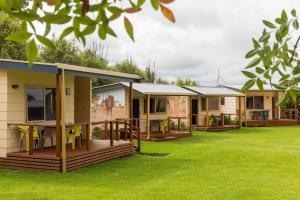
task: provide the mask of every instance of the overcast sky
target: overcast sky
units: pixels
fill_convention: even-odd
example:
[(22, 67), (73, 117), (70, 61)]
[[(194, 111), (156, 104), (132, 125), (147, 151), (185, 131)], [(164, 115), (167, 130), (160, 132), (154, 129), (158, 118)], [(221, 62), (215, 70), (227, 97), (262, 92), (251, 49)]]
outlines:
[[(289, 11), (293, 8), (300, 8), (300, 0), (201, 0), (176, 0), (170, 7), (174, 12), (177, 20), (175, 24), (170, 23), (164, 18), (160, 12), (156, 12), (151, 8), (149, 3), (146, 4), (144, 10), (138, 14), (128, 16), (134, 25), (136, 42), (134, 43), (129, 39), (124, 30), (122, 21), (115, 23), (113, 26), (119, 36), (118, 39), (109, 39), (102, 43), (106, 50), (107, 58), (112, 62), (120, 61), (126, 58), (130, 53), (139, 66), (146, 67), (150, 62), (156, 64), (156, 69), (160, 77), (170, 80), (174, 80), (178, 77), (183, 78), (190, 78), (196, 80), (202, 85), (212, 85), (216, 83), (218, 67), (223, 78), (226, 83), (242, 83), (244, 79), (240, 71), (247, 62), (244, 58), (245, 53), (252, 48), (251, 37), (258, 37), (263, 28), (262, 19), (267, 19), (272, 20), (279, 16), (283, 8)], [(92, 36), (88, 42), (97, 41), (97, 38)]]

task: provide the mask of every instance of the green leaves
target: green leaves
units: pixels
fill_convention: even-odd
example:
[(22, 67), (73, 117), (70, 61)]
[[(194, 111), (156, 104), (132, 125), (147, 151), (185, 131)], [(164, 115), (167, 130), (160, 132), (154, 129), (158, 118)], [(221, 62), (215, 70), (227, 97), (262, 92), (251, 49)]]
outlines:
[(133, 27), (131, 23), (127, 17), (124, 17), (124, 24), (126, 31), (130, 38), (134, 41), (134, 38)]
[(250, 70), (242, 70), (242, 73), (249, 79), (243, 88), (244, 91), (256, 84), (260, 90), (264, 90), (264, 84), (268, 83), (278, 89), (286, 91), (279, 103), (283, 103), (288, 98), (295, 100), (297, 89), (295, 89), (300, 83), (300, 58), (298, 53), (300, 46), (300, 36), (297, 34), (300, 28), (299, 21), (296, 10), (294, 8), (289, 14), (284, 10), (282, 11), (280, 17), (275, 18), (275, 23), (270, 22), (272, 21), (263, 20), (263, 24), (266, 26), (258, 40), (252, 38), (253, 48), (245, 56), (246, 59), (251, 59), (250, 63), (244, 68)]
[(254, 86), (255, 82), (255, 80), (250, 80), (248, 81), (247, 81), (241, 90), (242, 92), (246, 92), (247, 91)]
[(60, 37), (60, 39), (63, 39), (73, 32), (73, 27), (69, 27), (65, 29), (62, 33)]
[(16, 32), (6, 37), (6, 40), (9, 40), (18, 42), (23, 43), (27, 41), (32, 35), (31, 33), (25, 32), (21, 31), (23, 32)]
[[(9, 15), (9, 16), (18, 20), (24, 25), (20, 32), (9, 35), (6, 39), (29, 44), (29, 40), (31, 51), (38, 41), (43, 46), (54, 46), (47, 37), (54, 27), (56, 27), (51, 25), (60, 25), (67, 26), (59, 37), (62, 39), (73, 33), (75, 38), (85, 45), (87, 40), (86, 36), (90, 35), (98, 31), (98, 37), (103, 40), (107, 38), (107, 35), (118, 37), (111, 27), (111, 22), (119, 19), (122, 20), (121, 16), (122, 16), (125, 29), (130, 38), (134, 41), (134, 28), (132, 24), (129, 20), (129, 15), (136, 13), (142, 10), (142, 6), (145, 5), (146, 0), (126, 0), (130, 7), (123, 8), (119, 1), (111, 0), (89, 1), (91, 0), (33, 0), (28, 6), (24, 6), (24, 0), (0, 0), (0, 10)], [(171, 22), (175, 22), (175, 17), (171, 9), (166, 6), (175, 1), (173, 0), (150, 0), (152, 7), (156, 10), (160, 10), (164, 16)], [(39, 31), (41, 27), (37, 28), (35, 21), (36, 21), (45, 26), (45, 31), (42, 35)], [(28, 57), (33, 58), (32, 54), (27, 50)]]
[(246, 67), (246, 69), (251, 68), (258, 65), (260, 63), (261, 59), (260, 58), (256, 58), (252, 60)]
[(264, 25), (272, 29), (278, 28), (274, 25), (274, 24), (266, 20), (263, 20)]
[(258, 51), (259, 50), (255, 49), (250, 51), (246, 54), (245, 58), (249, 59), (250, 58), (256, 55)]
[(154, 9), (157, 10), (159, 9), (159, 4), (158, 0), (151, 0), (151, 4)]
[(243, 74), (249, 78), (256, 78), (256, 75), (254, 73), (247, 71), (242, 71)]
[(10, 11), (10, 7), (6, 1), (7, 0), (0, 0), (0, 10), (9, 11)]
[(36, 43), (34, 39), (33, 39), (27, 44), (26, 49), (26, 53), (28, 61), (29, 61), (29, 65), (31, 66), (35, 60), (38, 54), (38, 49)]
[(37, 38), (39, 42), (46, 46), (50, 48), (54, 48), (53, 42), (47, 38), (43, 36), (40, 35), (36, 35), (36, 39)]

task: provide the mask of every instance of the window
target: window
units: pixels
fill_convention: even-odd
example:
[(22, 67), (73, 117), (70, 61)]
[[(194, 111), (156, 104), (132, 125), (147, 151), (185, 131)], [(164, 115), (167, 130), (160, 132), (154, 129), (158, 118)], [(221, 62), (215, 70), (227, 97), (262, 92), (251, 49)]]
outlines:
[(167, 102), (166, 98), (156, 98), (155, 101), (155, 105), (156, 107), (155, 112), (161, 112), (159, 113), (163, 112), (166, 112), (166, 106)]
[(264, 97), (262, 96), (255, 96), (254, 99), (254, 108), (257, 109), (264, 109)]
[(251, 97), (247, 97), (246, 101), (247, 109), (253, 109), (253, 101), (254, 103), (253, 98), (251, 95)]
[[(161, 98), (150, 98), (150, 113), (162, 113), (166, 112), (167, 100), (168, 99), (164, 98), (160, 97)], [(144, 99), (144, 113), (147, 113), (147, 99)]]
[(219, 110), (219, 97), (209, 97), (209, 110)]
[[(219, 110), (219, 97), (209, 97), (209, 110)], [(206, 99), (207, 98), (203, 97), (201, 99), (201, 107), (202, 111), (205, 111), (206, 109)]]
[(224, 106), (225, 106), (225, 97), (221, 97), (221, 105)]
[(246, 103), (247, 107), (247, 109), (264, 109), (264, 97), (262, 96), (249, 96), (251, 97), (247, 97)]
[(56, 100), (55, 98), (56, 94), (55, 89), (49, 88), (27, 88), (27, 121), (31, 121), (50, 120), (55, 120), (56, 116)]

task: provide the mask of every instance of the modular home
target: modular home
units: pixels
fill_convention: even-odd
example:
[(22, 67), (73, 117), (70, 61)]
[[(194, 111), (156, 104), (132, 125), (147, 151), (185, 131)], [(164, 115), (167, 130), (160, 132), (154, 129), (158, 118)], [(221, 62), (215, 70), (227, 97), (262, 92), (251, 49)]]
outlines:
[(27, 62), (11, 60), (0, 60), (0, 167), (5, 167), (13, 169), (32, 169), (58, 171), (68, 171), (92, 164), (119, 157), (133, 154), (135, 149), (131, 141), (122, 141), (115, 137), (110, 137), (110, 140), (94, 140), (91, 136), (91, 129), (99, 124), (92, 122), (92, 112), (91, 108), (92, 100), (92, 95), (91, 78), (97, 78), (105, 80), (126, 81), (130, 82), (139, 81), (139, 76), (84, 67), (74, 66), (63, 64), (55, 64), (35, 63), (29, 67)]
[[(258, 86), (254, 86), (245, 93), (247, 101), (243, 102), (246, 112), (246, 120), (245, 125), (250, 126), (262, 126), (283, 125), (294, 125), (298, 124), (298, 110), (295, 108), (286, 109), (281, 107), (280, 105), (276, 105), (278, 101), (283, 94), (283, 91), (274, 88), (269, 85), (265, 85), (263, 91), (259, 90)], [(234, 91), (240, 92), (243, 86), (244, 85), (222, 85), (225, 87)]]
[(195, 93), (174, 85), (157, 84), (149, 83), (132, 83), (132, 99), (130, 92), (130, 84), (122, 82), (120, 83), (93, 88), (93, 120), (95, 121), (112, 120), (128, 118), (128, 111), (131, 107), (133, 111), (132, 117), (134, 125), (139, 127), (141, 131), (143, 139), (153, 140), (163, 138), (173, 138), (191, 135), (190, 116), (190, 108), (189, 97), (196, 95)]
[(182, 88), (184, 88), (198, 94), (192, 98), (192, 125), (198, 130), (217, 131), (221, 131), (228, 130), (241, 127), (241, 124), (244, 119), (244, 113), (243, 108), (239, 105), (242, 105), (242, 101), (245, 95), (239, 92), (228, 89), (224, 87), (186, 87), (188, 86)]

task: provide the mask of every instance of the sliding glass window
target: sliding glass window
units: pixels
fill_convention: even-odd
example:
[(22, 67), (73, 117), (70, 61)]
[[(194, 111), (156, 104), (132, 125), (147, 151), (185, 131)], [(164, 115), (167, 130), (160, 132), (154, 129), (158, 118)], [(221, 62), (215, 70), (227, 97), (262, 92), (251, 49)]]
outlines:
[(51, 88), (41, 88), (33, 87), (31, 88), (27, 88), (27, 121), (38, 121), (51, 120), (55, 120), (56, 118), (56, 93), (55, 89)]

